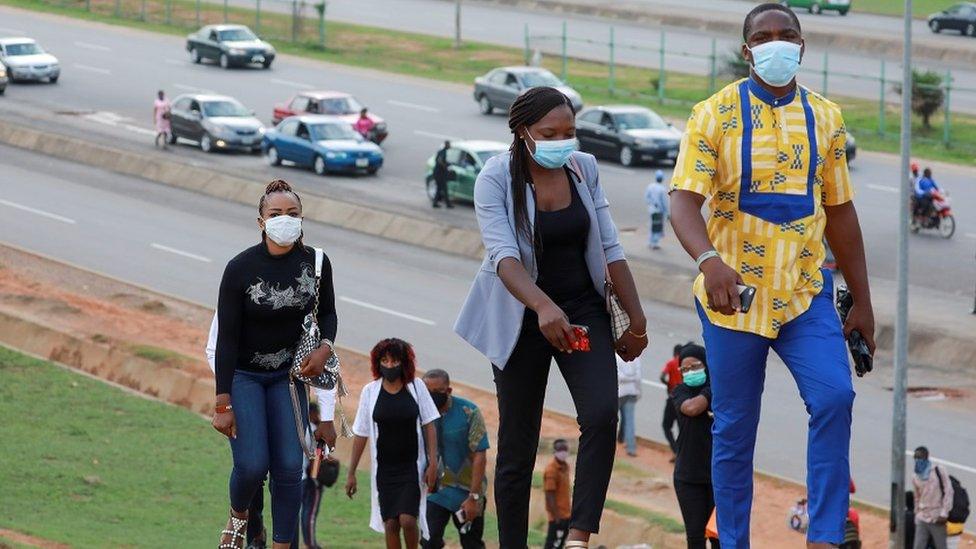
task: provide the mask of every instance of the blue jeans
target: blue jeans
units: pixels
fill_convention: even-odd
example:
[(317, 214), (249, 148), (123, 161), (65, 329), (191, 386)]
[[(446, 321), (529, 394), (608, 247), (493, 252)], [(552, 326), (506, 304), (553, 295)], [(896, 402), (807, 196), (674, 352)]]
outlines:
[[(296, 429), (293, 409), (288, 387), (288, 371), (254, 372), (237, 370), (234, 376), (231, 398), (237, 429), (237, 437), (230, 440), (233, 457), (233, 469), (229, 481), (231, 507), (236, 511), (247, 510), (256, 491), (260, 488), (262, 480), (270, 473), (270, 485), (274, 542), (290, 542), (295, 538), (302, 495), (302, 479), (303, 455)], [(304, 423), (307, 428), (307, 393), (304, 386), (299, 386), (298, 391)]]
[(630, 395), (619, 397), (620, 427), (628, 454), (636, 453), (635, 414), (635, 410), (637, 399), (637, 395)]
[(753, 458), (768, 351), (771, 347), (785, 363), (794, 378), (809, 415), (807, 458), (807, 481), (810, 521), (807, 538), (811, 542), (842, 543), (849, 504), (849, 451), (854, 394), (847, 348), (838, 316), (833, 303), (832, 274), (824, 272), (824, 288), (807, 311), (784, 325), (775, 339), (715, 326), (708, 321), (699, 302), (697, 306), (702, 325), (713, 398), (712, 407), (714, 413), (712, 475), (720, 540), (724, 548), (749, 548), (749, 526), (753, 488)]
[(648, 242), (650, 246), (657, 246), (664, 236), (664, 218), (663, 214), (651, 214), (650, 219), (649, 240)]

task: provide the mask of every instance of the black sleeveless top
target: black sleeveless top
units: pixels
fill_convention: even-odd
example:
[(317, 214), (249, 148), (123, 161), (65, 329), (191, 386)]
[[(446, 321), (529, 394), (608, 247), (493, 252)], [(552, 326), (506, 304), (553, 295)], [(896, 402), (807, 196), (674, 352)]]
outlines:
[(574, 183), (572, 176), (568, 174), (571, 197), (571, 204), (564, 209), (546, 212), (537, 209), (535, 222), (536, 240), (536, 255), (538, 267), (537, 284), (556, 304), (581, 297), (594, 287), (592, 282), (585, 258), (586, 244), (590, 226), (590, 218)]

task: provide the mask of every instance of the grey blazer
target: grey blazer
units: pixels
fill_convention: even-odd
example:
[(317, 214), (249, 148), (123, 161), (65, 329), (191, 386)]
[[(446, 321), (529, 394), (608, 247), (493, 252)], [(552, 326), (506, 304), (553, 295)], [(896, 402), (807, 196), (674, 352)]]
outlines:
[[(477, 178), (474, 193), (475, 209), (486, 253), (454, 327), (456, 333), (487, 357), (498, 368), (504, 368), (517, 342), (526, 306), (510, 293), (497, 274), (498, 265), (503, 259), (511, 257), (521, 262), (534, 281), (538, 275), (533, 246), (522, 235), (517, 235), (510, 176), (510, 153), (506, 152), (489, 159)], [(592, 155), (575, 151), (573, 158), (581, 173), (573, 181), (590, 217), (590, 227), (586, 245), (585, 258), (595, 289), (603, 296), (606, 264), (626, 259), (618, 238), (618, 233), (609, 211), (609, 203), (600, 184), (597, 163)], [(530, 223), (535, 222), (531, 213), (536, 210), (533, 195), (527, 184), (526, 197)]]

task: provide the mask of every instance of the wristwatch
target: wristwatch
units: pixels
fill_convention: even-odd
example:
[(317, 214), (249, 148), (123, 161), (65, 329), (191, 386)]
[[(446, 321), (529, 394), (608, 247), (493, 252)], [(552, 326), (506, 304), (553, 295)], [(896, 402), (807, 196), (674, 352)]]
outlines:
[(469, 494), (469, 498), (470, 498), (477, 502), (481, 500), (482, 495), (478, 493), (472, 492), (470, 493)]

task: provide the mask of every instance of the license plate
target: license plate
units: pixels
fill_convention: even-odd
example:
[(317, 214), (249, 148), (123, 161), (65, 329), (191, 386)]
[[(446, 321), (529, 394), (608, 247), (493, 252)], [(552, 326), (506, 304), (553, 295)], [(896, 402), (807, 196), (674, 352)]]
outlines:
[(252, 56), (251, 61), (254, 62), (264, 62), (266, 58), (262, 55), (254, 55), (256, 56)]
[(675, 150), (669, 150), (667, 154), (667, 158), (671, 159), (675, 159), (677, 156), (678, 152)]
[(356, 159), (356, 166), (359, 168), (365, 168), (369, 166), (369, 159), (365, 158), (358, 158), (360, 159)]
[(243, 144), (247, 145), (251, 145), (255, 142), (255, 138), (243, 138), (242, 140)]

